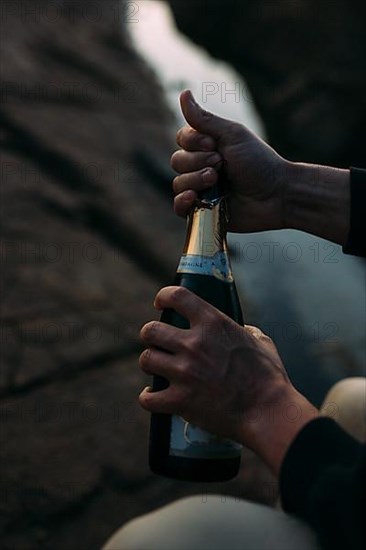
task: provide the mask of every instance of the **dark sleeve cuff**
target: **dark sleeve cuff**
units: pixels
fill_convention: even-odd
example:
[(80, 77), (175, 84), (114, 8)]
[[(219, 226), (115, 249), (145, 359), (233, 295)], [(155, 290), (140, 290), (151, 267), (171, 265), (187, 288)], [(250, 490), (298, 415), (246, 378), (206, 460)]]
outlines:
[(351, 466), (362, 453), (363, 446), (350, 436), (333, 420), (329, 418), (317, 418), (309, 423), (303, 428), (289, 448), (282, 465), (280, 475), (280, 488), (282, 503), (284, 510), (302, 517), (306, 516), (306, 509), (308, 505), (308, 498), (314, 486), (325, 473), (334, 466)]
[(343, 248), (344, 254), (349, 254), (366, 257), (366, 182), (366, 170), (355, 168), (351, 168), (351, 207), (350, 230), (347, 242)]

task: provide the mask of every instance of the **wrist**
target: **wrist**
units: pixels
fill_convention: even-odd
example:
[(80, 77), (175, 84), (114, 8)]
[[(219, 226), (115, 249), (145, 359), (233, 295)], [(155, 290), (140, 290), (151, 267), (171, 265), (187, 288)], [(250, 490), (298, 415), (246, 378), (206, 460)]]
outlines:
[(286, 228), (300, 230), (343, 245), (347, 242), (350, 225), (350, 170), (341, 169), (325, 166), (301, 163), (287, 162), (285, 172), (284, 221)]
[(270, 396), (257, 407), (247, 414), (242, 424), (240, 443), (251, 448), (254, 452), (263, 459), (274, 473), (278, 474), (283, 460), (291, 444), (305, 425), (319, 415), (318, 410), (290, 384), (286, 383), (275, 389)]

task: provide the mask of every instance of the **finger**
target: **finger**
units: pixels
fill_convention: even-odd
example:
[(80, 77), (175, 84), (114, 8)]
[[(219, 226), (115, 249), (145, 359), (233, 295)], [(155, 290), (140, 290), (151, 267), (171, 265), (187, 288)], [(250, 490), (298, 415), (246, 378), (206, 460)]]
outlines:
[(191, 327), (201, 323), (203, 319), (214, 311), (218, 311), (212, 306), (184, 287), (170, 286), (172, 287), (166, 287), (159, 291), (155, 299), (154, 305), (158, 310), (167, 309), (172, 309), (181, 315), (190, 322)]
[(176, 414), (181, 415), (182, 409), (182, 405), (178, 390), (174, 387), (170, 387), (164, 390), (157, 392), (153, 392), (149, 386), (142, 391), (139, 397), (139, 404), (146, 410), (153, 413), (172, 414)]
[(140, 336), (142, 340), (146, 345), (151, 346), (172, 352), (179, 351), (183, 347), (182, 343), (186, 335), (186, 331), (162, 322), (152, 321), (152, 322), (145, 324), (140, 331)]
[(213, 167), (207, 167), (202, 170), (188, 173), (182, 174), (176, 177), (173, 181), (173, 189), (175, 194), (179, 194), (185, 191), (190, 190), (201, 191), (206, 190), (216, 184), (218, 180), (218, 173)]
[(272, 346), (274, 346), (272, 339), (269, 336), (262, 332), (262, 330), (257, 327), (253, 326), (248, 326), (247, 324), (244, 328), (247, 334), (249, 334), (254, 338), (264, 344), (268, 344)]
[(171, 158), (171, 165), (174, 170), (179, 173), (193, 172), (207, 167), (213, 167), (218, 165), (223, 160), (221, 155), (216, 152), (212, 153), (202, 152), (188, 152), (183, 150), (179, 150), (174, 153)]
[(245, 325), (244, 328), (245, 332), (250, 335), (257, 340), (260, 340), (264, 335), (260, 328), (249, 325)]
[(147, 374), (160, 376), (170, 381), (181, 379), (180, 372), (176, 367), (177, 361), (175, 355), (153, 348), (148, 348), (142, 352), (139, 358), (139, 367)]
[(174, 210), (177, 216), (186, 218), (189, 214), (195, 203), (198, 197), (196, 192), (191, 190), (180, 194), (175, 197), (174, 202)]
[(177, 144), (183, 149), (187, 151), (208, 151), (206, 152), (214, 151), (216, 147), (216, 142), (212, 137), (202, 134), (198, 132), (189, 126), (186, 126), (178, 131), (177, 136)]
[(216, 139), (220, 139), (227, 131), (231, 129), (234, 123), (232, 121), (221, 118), (202, 109), (195, 100), (192, 94), (188, 89), (180, 95), (181, 108), (184, 116), (189, 125), (202, 134), (206, 134)]

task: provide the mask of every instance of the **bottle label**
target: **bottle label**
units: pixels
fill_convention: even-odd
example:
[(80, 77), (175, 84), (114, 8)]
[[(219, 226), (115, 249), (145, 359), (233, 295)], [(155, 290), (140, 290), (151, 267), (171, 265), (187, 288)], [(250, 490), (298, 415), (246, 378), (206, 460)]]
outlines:
[(187, 254), (182, 256), (180, 263), (177, 270), (178, 273), (198, 274), (212, 276), (222, 281), (230, 283), (233, 282), (233, 277), (229, 261), (226, 253), (222, 251), (218, 251), (212, 256), (207, 256)]
[(171, 436), (170, 447), (170, 455), (187, 458), (221, 459), (234, 458), (239, 456), (241, 452), (242, 446), (235, 442), (227, 439), (223, 439), (209, 433), (187, 422), (183, 418), (176, 416), (172, 416)]

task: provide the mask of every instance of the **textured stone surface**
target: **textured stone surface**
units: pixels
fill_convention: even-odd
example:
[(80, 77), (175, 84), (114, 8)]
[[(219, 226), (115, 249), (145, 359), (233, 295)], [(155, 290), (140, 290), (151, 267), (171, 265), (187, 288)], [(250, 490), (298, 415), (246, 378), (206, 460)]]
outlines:
[[(159, 88), (144, 65), (129, 49), (118, 29), (118, 21), (113, 19), (112, 3), (105, 2), (98, 24), (92, 25), (73, 8), (73, 18), (60, 19), (51, 23), (44, 17), (33, 24), (8, 16), (3, 69), (3, 102), (0, 114), (4, 133), (2, 164), (3, 186), (2, 197), (4, 224), (2, 248), (2, 258), (7, 267), (5, 277), (8, 283), (3, 303), (3, 333), (9, 360), (4, 361), (1, 384), (4, 389), (29, 383), (57, 370), (64, 373), (96, 359), (122, 354), (136, 346), (130, 336), (151, 310), (151, 298), (159, 283), (171, 275), (181, 225), (148, 180), (141, 175), (133, 156), (142, 150), (164, 158), (167, 164), (172, 143), (168, 129), (169, 116), (160, 98)], [(28, 7), (46, 6), (46, 2), (28, 2)], [(93, 91), (93, 101), (88, 101), (88, 89)], [(92, 6), (96, 3), (82, 2), (80, 6)]]
[[(137, 339), (139, 326), (153, 317), (152, 299), (158, 289), (171, 280), (182, 243), (185, 225), (172, 214), (168, 169), (170, 153), (175, 148), (170, 115), (162, 99), (162, 93), (151, 72), (130, 48), (118, 1), (58, 3), (60, 11), (46, 11), (57, 3), (44, 1), (10, 2), (1, 2), (3, 60), (0, 116), (2, 148), (2, 237), (1, 246), (2, 274), (0, 410), (2, 421), (0, 448), (1, 537), (3, 549), (94, 550), (126, 520), (187, 493), (224, 490), (221, 486), (200, 487), (160, 479), (150, 473), (147, 464), (148, 416), (137, 406), (136, 397), (146, 381), (137, 367), (139, 344)], [(243, 471), (238, 481), (225, 485), (225, 492), (272, 503), (275, 484), (266, 471), (248, 451), (244, 456)], [(99, 12), (87, 11), (99, 4)]]
[[(186, 484), (160, 479), (150, 473), (147, 463), (148, 418), (136, 403), (135, 395), (146, 381), (137, 368), (137, 356), (129, 360), (112, 362), (64, 380), (51, 383), (19, 396), (2, 401), (1, 407), (4, 429), (1, 444), (1, 455), (3, 470), (2, 505), (3, 527), (9, 547), (28, 547), (21, 532), (27, 534), (28, 540), (34, 541), (40, 536), (43, 548), (96, 548), (115, 529), (128, 519), (185, 494), (223, 491), (223, 486)], [(269, 502), (277, 489), (270, 475), (265, 473), (251, 453), (245, 452), (243, 459), (243, 469), (241, 479), (225, 485), (224, 493), (244, 497), (253, 497)], [(261, 481), (258, 487), (258, 473)]]
[(263, 119), (270, 142), (284, 155), (294, 160), (328, 163), (347, 167), (351, 165), (366, 166), (364, 129), (366, 117), (366, 101), (364, 91), (366, 80), (366, 67), (364, 62), (366, 43), (364, 28), (366, 13), (365, 4), (356, 0), (345, 1), (289, 0), (274, 1), (264, 0), (168, 0), (173, 10), (179, 29), (214, 56), (231, 63), (244, 78), (251, 92), (260, 115)]

